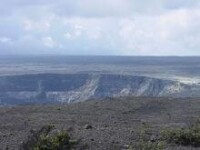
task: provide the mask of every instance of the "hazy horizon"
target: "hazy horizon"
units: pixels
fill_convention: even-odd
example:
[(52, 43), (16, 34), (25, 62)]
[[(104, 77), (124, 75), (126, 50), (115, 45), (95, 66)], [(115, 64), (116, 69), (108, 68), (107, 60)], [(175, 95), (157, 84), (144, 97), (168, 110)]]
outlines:
[(154, 58), (158, 57), (156, 58), (163, 57), (175, 57), (179, 58), (190, 57), (200, 57), (200, 55), (111, 55), (101, 54), (103, 55), (99, 54), (33, 54), (25, 53), (23, 54), (0, 54), (0, 57), (134, 57), (132, 58), (137, 57), (151, 57), (153, 58), (156, 57)]

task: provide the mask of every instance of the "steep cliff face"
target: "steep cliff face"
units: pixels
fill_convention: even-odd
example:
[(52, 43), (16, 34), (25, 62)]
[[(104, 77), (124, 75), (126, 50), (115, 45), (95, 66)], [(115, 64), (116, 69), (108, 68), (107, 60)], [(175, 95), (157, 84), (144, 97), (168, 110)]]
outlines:
[(14, 104), (35, 103), (44, 103), (67, 102), (69, 103), (83, 101), (92, 98), (118, 97), (123, 96), (143, 96), (160, 97), (164, 96), (183, 97), (189, 97), (200, 96), (198, 90), (200, 89), (198, 85), (187, 85), (176, 81), (160, 79), (153, 78), (141, 76), (131, 76), (111, 74), (39, 74), (35, 75), (31, 75), (9, 76), (0, 77), (0, 105)]

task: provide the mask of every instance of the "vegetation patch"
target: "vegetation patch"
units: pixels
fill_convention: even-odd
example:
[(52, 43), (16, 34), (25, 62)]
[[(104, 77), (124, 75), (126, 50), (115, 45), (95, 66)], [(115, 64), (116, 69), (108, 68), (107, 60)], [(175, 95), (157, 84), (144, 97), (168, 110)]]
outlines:
[(161, 140), (160, 140), (158, 136), (151, 136), (153, 135), (149, 133), (151, 132), (148, 126), (147, 125), (143, 125), (141, 129), (140, 128), (139, 136), (138, 134), (139, 139), (135, 144), (129, 147), (129, 150), (164, 150), (165, 144), (165, 142)]
[(198, 120), (197, 122), (190, 126), (185, 128), (171, 129), (166, 129), (161, 132), (158, 136), (153, 136), (150, 132), (148, 127), (143, 126), (142, 130), (140, 132), (139, 137), (139, 141), (134, 144), (133, 146), (129, 147), (129, 150), (163, 150), (169, 146), (171, 146), (167, 144), (174, 144), (178, 146), (185, 146), (196, 147), (200, 147), (200, 121)]
[(150, 141), (141, 141), (133, 146), (128, 149), (130, 150), (164, 150), (165, 143), (161, 141), (157, 141), (153, 142), (149, 140)]
[(74, 148), (77, 143), (77, 141), (75, 141), (71, 140), (69, 135), (64, 131), (56, 131), (54, 134), (53, 130), (55, 129), (54, 126), (49, 125), (41, 128), (40, 130), (36, 131), (31, 131), (31, 136), (29, 136), (27, 141), (22, 144), (21, 149), (24, 150), (70, 150)]
[(162, 132), (162, 135), (163, 139), (170, 143), (173, 143), (179, 145), (187, 146), (200, 147), (200, 121), (197, 121), (196, 123), (191, 126), (186, 128), (176, 129), (168, 129)]

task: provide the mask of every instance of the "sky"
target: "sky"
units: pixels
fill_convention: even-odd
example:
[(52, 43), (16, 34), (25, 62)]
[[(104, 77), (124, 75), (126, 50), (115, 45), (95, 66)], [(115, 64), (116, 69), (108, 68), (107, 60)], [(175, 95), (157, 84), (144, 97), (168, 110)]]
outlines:
[(126, 55), (147, 56), (151, 55), (156, 56), (182, 55), (187, 56), (193, 55), (194, 56), (200, 55), (200, 0), (55, 0), (1, 0), (0, 7), (0, 55), (11, 55), (15, 54), (30, 55), (46, 54), (51, 55)]

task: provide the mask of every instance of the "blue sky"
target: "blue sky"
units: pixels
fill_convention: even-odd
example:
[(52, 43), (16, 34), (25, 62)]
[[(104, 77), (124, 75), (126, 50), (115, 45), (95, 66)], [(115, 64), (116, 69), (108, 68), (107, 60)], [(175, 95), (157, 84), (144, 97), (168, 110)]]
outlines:
[(0, 55), (17, 54), (58, 54), (89, 55), (200, 55), (200, 0), (55, 0), (36, 0), (32, 1), (28, 0), (1, 0), (0, 7)]

